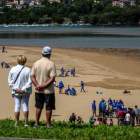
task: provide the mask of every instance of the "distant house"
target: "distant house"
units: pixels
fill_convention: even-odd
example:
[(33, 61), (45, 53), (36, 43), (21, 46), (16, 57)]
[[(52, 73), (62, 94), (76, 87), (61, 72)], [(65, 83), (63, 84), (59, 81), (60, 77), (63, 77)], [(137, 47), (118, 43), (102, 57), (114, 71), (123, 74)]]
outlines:
[(26, 3), (27, 5), (29, 2), (29, 0), (14, 0), (14, 2), (18, 4), (22, 4), (22, 5)]
[(16, 9), (22, 9), (23, 7), (23, 5), (19, 4), (17, 4), (16, 7)]
[(84, 21), (80, 20), (82, 21), (77, 21), (77, 25), (84, 25)]
[(10, 8), (16, 7), (17, 3), (13, 2), (8, 2), (4, 5)]
[(136, 0), (114, 0), (113, 2), (112, 0), (112, 5), (114, 6), (125, 7), (123, 6), (129, 7), (135, 5), (139, 4), (138, 3), (138, 1)]
[(41, 1), (39, 0), (32, 0), (31, 2), (30, 0), (29, 6), (31, 7), (35, 5), (40, 5), (41, 7)]
[(24, 3), (29, 4), (29, 0), (20, 0), (20, 4), (26, 4)]
[(35, 3), (37, 5), (41, 5), (41, 1), (40, 0), (36, 0)]

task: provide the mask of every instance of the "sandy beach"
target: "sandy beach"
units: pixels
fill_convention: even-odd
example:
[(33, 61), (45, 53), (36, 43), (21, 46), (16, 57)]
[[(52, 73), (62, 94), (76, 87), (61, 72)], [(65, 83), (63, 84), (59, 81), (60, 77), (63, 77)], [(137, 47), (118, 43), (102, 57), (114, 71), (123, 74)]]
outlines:
[[(72, 96), (60, 94), (58, 88), (55, 88), (56, 104), (56, 109), (53, 113), (52, 119), (59, 120), (64, 120), (68, 121), (70, 115), (74, 112), (77, 116), (81, 116), (84, 122), (88, 122), (89, 118), (92, 114), (91, 103), (92, 105), (93, 100), (96, 100), (97, 112), (98, 115), (98, 106), (99, 102), (103, 97), (107, 102), (109, 98), (117, 100), (121, 99), (124, 103), (125, 107), (130, 107), (134, 108), (135, 105), (139, 105), (137, 106), (140, 107), (140, 101), (139, 103), (140, 95), (140, 61), (139, 57), (140, 55), (140, 51), (136, 50), (126, 49), (113, 49), (115, 50), (107, 49), (85, 49), (77, 48), (79, 49), (69, 48), (52, 48), (53, 54), (52, 52), (51, 60), (55, 63), (57, 70), (57, 74), (60, 74), (60, 70), (63, 66), (65, 70), (69, 70), (72, 68), (76, 69), (76, 77), (56, 77), (56, 85), (62, 80), (64, 84), (66, 89), (68, 85), (75, 88), (77, 92), (77, 96)], [(41, 51), (43, 47), (23, 47), (5, 46), (7, 53), (0, 53), (0, 62), (4, 61), (12, 67), (17, 65), (16, 58), (17, 55), (24, 55), (27, 57), (27, 61), (26, 66), (31, 68), (35, 61), (36, 61), (42, 57)], [(11, 95), (11, 90), (7, 83), (8, 76), (10, 69), (0, 68), (0, 104), (0, 119), (10, 118), (14, 119), (14, 100)], [(35, 106), (34, 85), (33, 87), (33, 91), (30, 98), (29, 105), (30, 114), (29, 115), (29, 119), (35, 120)], [(86, 93), (80, 92), (80, 82), (84, 80)], [(45, 111), (44, 109), (41, 116), (41, 120), (45, 120)], [(130, 93), (124, 94), (123, 91), (124, 89), (130, 90)], [(24, 118), (21, 110), (20, 120)], [(102, 91), (102, 94), (96, 94), (96, 91)], [(116, 125), (118, 120), (113, 119)], [(2, 50), (2, 46), (0, 46), (0, 50)], [(95, 123), (98, 124), (98, 122)]]

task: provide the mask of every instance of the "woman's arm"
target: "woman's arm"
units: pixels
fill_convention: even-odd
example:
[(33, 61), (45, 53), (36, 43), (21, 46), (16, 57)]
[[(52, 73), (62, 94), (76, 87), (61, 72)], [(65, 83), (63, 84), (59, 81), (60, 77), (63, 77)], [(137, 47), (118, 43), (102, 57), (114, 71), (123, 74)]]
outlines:
[(28, 89), (32, 86), (32, 82), (30, 76), (31, 71), (29, 71), (28, 74), (28, 80), (25, 85), (25, 87), (24, 85), (21, 89), (21, 91), (26, 92), (27, 92), (27, 88)]
[(11, 69), (8, 76), (8, 81), (9, 85), (13, 91), (14, 89), (15, 91), (14, 86), (15, 86), (13, 76), (12, 69)]

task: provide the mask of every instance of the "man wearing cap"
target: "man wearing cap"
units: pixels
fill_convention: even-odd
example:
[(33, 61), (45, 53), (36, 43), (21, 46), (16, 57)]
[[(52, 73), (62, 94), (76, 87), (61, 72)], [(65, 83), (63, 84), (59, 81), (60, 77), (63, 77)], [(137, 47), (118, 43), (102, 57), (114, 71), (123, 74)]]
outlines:
[(32, 68), (31, 75), (31, 79), (35, 87), (35, 96), (36, 118), (36, 122), (34, 126), (38, 126), (39, 125), (39, 121), (44, 104), (45, 101), (46, 105), (46, 109), (47, 127), (50, 128), (51, 128), (51, 122), (52, 110), (56, 109), (55, 108), (55, 102), (54, 89), (54, 85), (53, 83), (55, 79), (56, 74), (56, 70), (55, 65), (54, 63), (50, 61), (51, 54), (52, 52), (50, 47), (48, 46), (47, 46), (43, 48), (42, 53), (43, 57), (39, 60), (35, 62)]

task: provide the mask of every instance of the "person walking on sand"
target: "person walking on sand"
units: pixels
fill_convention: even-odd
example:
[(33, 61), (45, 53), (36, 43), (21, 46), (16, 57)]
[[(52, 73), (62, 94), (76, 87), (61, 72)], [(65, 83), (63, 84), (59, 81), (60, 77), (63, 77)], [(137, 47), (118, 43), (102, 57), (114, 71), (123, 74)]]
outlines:
[(35, 62), (32, 68), (31, 75), (31, 79), (35, 87), (35, 96), (36, 118), (36, 122), (34, 125), (34, 127), (39, 126), (40, 124), (39, 122), (41, 114), (44, 105), (44, 101), (46, 104), (46, 111), (47, 127), (48, 129), (51, 128), (51, 122), (52, 110), (55, 110), (55, 101), (54, 86), (53, 82), (55, 81), (56, 72), (56, 68), (54, 63), (50, 61), (52, 51), (50, 47), (49, 46), (45, 46), (42, 51), (42, 53), (43, 57), (39, 60)]
[(25, 56), (21, 55), (20, 54), (17, 58), (18, 65), (12, 68), (9, 73), (8, 80), (9, 86), (11, 87), (12, 91), (12, 97), (14, 98), (15, 102), (15, 117), (16, 123), (15, 121), (15, 126), (18, 126), (19, 117), (20, 113), (21, 103), (22, 101), (23, 108), (23, 112), (25, 120), (25, 126), (28, 126), (28, 119), (29, 111), (28, 104), (30, 96), (30, 95), (32, 92), (32, 83), (30, 77), (30, 72), (31, 74), (30, 68), (24, 66), (27, 60)]
[(79, 92), (82, 92), (82, 89), (85, 93), (84, 87), (84, 84), (82, 80), (81, 83), (81, 91)]

